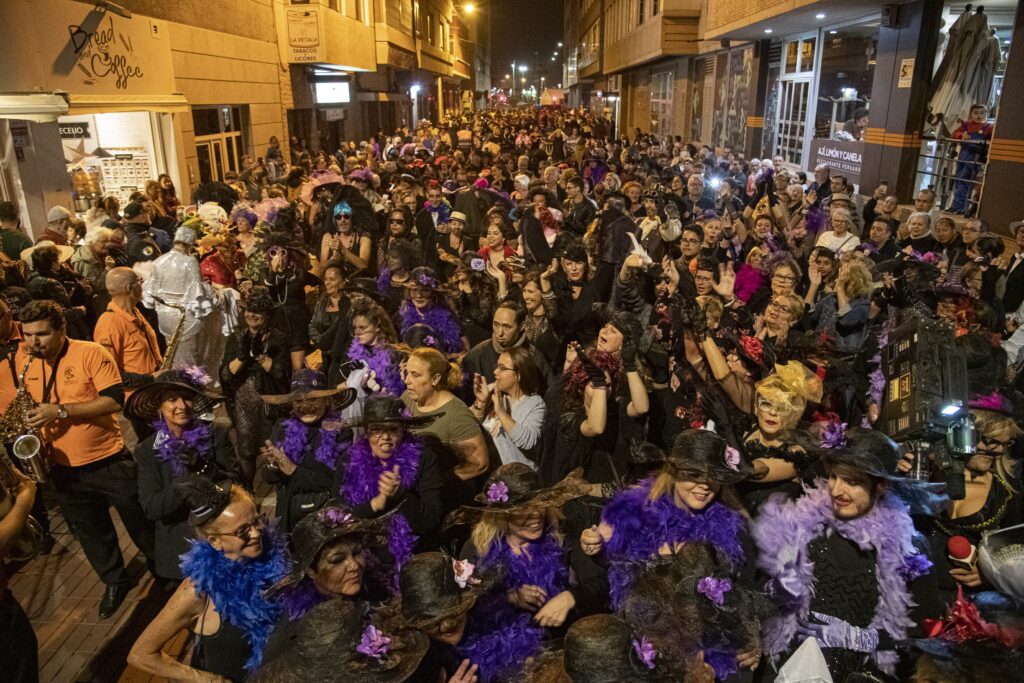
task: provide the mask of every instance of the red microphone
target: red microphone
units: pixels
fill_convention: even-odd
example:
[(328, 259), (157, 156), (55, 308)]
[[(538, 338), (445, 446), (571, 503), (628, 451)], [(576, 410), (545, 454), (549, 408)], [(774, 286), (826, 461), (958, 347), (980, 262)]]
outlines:
[(958, 535), (950, 538), (947, 543), (947, 553), (949, 561), (956, 567), (968, 570), (973, 570), (977, 560), (977, 549), (966, 537)]

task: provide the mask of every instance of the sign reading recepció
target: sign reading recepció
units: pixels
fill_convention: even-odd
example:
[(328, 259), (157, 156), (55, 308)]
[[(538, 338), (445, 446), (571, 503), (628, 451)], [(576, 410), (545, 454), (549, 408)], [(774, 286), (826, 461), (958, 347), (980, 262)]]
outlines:
[(859, 185), (863, 158), (864, 146), (863, 141), (840, 141), (823, 138), (815, 138), (812, 142), (812, 168), (822, 164), (828, 166), (832, 174), (844, 176), (851, 185)]

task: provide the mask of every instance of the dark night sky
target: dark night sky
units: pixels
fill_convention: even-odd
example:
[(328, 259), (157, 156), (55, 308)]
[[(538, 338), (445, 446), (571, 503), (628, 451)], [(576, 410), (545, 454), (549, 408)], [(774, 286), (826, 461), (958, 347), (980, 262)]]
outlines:
[[(502, 87), (501, 79), (510, 72), (512, 62), (522, 63), (528, 60), (528, 84), (535, 84), (540, 88), (539, 75), (546, 76), (545, 85), (556, 86), (561, 81), (563, 51), (556, 45), (563, 39), (563, 0), (485, 0), (485, 4), (493, 10), (492, 28), (492, 81), (495, 86)], [(559, 52), (557, 61), (551, 62), (554, 50)]]

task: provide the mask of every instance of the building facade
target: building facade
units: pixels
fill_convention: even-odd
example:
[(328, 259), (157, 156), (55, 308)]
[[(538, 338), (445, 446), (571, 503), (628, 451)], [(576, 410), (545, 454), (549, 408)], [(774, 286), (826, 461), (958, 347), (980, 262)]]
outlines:
[[(933, 0), (854, 0), (847, 2), (800, 0), (568, 0), (564, 35), (568, 52), (564, 77), (570, 88), (569, 104), (611, 114), (620, 133), (652, 133), (757, 158), (780, 158), (790, 167), (808, 170), (824, 162), (868, 194), (883, 181), (906, 203), (921, 188), (935, 189), (941, 207), (950, 206), (954, 197), (957, 143), (948, 137), (958, 118), (967, 119), (966, 108), (976, 100), (988, 106), (995, 129), (986, 167), (1019, 171), (1024, 158), (1020, 118), (1009, 113), (999, 119), (1001, 96), (1024, 71), (1024, 53), (1011, 47), (1020, 34), (1021, 13), (1016, 0), (984, 2), (983, 18), (965, 3)], [(985, 73), (981, 87), (975, 78), (955, 102), (946, 122), (936, 123), (933, 109), (943, 90), (943, 64), (950, 61), (950, 27), (971, 18), (982, 57), (972, 56), (970, 71)], [(1020, 212), (1009, 204), (1005, 176), (982, 171), (971, 185), (975, 213), (1002, 230)]]
[(313, 150), (336, 151), (339, 143), (414, 124), (418, 117), (434, 120), (473, 105), (477, 80), (489, 80), (481, 18), (460, 16), (452, 0), (120, 0), (107, 9), (74, 0), (8, 0), (0, 4), (0, 40), (5, 46), (4, 68), (0, 76), (0, 200), (14, 200), (31, 235), (43, 232), (47, 210), (58, 204), (81, 214), (111, 194), (124, 202), (148, 180), (167, 173), (186, 203), (194, 186), (241, 171), (244, 156), (264, 157), (271, 137), (278, 137), (287, 153), (290, 136)]

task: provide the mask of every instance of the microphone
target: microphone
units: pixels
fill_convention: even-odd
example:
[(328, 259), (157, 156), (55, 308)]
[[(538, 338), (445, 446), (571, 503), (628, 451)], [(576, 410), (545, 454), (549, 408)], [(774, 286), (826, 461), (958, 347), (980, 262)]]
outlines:
[(954, 567), (970, 570), (974, 569), (977, 559), (977, 548), (964, 536), (957, 535), (950, 538), (947, 543), (947, 554), (950, 562)]

